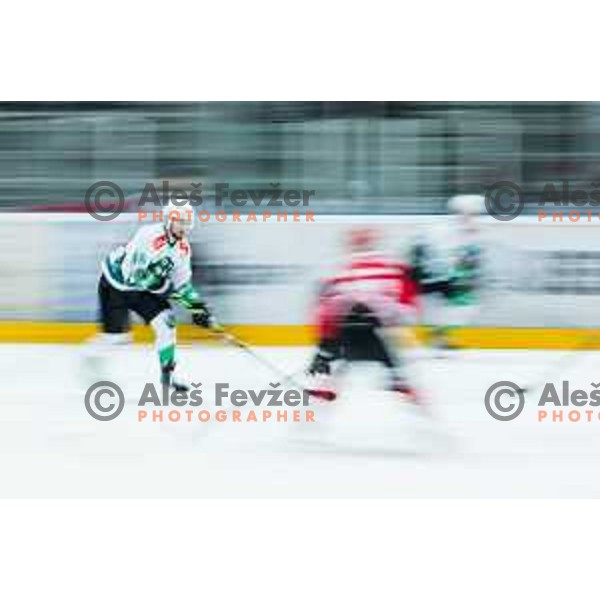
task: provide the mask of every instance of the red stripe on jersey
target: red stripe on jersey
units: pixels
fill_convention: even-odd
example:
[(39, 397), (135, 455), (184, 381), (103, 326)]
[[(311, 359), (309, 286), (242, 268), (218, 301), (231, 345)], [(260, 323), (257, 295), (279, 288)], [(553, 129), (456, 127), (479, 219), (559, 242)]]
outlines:
[(326, 293), (336, 293), (331, 288), (341, 284), (348, 284), (365, 281), (381, 281), (396, 282), (396, 299), (400, 304), (417, 306), (417, 288), (409, 276), (409, 269), (405, 264), (379, 256), (357, 258), (349, 264), (347, 269), (338, 275), (324, 280)]
[(368, 274), (357, 272), (353, 274), (343, 275), (325, 280), (329, 283), (336, 284), (371, 280), (383, 280), (400, 281), (402, 278), (400, 273), (382, 272), (380, 273), (370, 273)]
[(190, 252), (190, 247), (186, 240), (182, 238), (179, 242), (179, 247), (183, 254), (189, 254)]
[(158, 251), (164, 247), (168, 242), (168, 238), (166, 234), (163, 234), (152, 240), (152, 246), (153, 250)]
[(390, 260), (382, 259), (358, 259), (350, 263), (350, 269), (397, 269), (401, 268), (401, 264)]

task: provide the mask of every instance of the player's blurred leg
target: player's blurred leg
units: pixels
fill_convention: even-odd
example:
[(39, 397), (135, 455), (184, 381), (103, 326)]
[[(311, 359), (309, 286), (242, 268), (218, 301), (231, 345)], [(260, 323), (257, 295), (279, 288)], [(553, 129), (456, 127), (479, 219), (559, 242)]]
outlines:
[(131, 343), (131, 337), (129, 331), (129, 312), (125, 300), (120, 293), (111, 286), (102, 274), (98, 284), (99, 320), (101, 331), (88, 342), (84, 348), (83, 363), (84, 376), (88, 383), (103, 380), (110, 378), (110, 361), (115, 359), (114, 352), (116, 348)]
[(345, 301), (342, 297), (325, 297), (320, 302), (317, 313), (317, 332), (319, 340), (316, 352), (307, 370), (305, 389), (312, 396), (319, 399), (331, 401), (337, 398), (336, 381), (334, 370), (341, 358), (340, 322), (347, 309)]
[(175, 317), (173, 313), (170, 309), (164, 309), (149, 322), (155, 332), (155, 346), (159, 359), (161, 374), (161, 384), (175, 389), (179, 391), (185, 391), (189, 390), (189, 385), (179, 376), (175, 374), (176, 358), (176, 338)]
[(382, 327), (380, 319), (366, 306), (358, 304), (354, 306), (347, 318), (343, 328), (344, 357), (351, 361), (372, 361), (383, 365), (388, 373), (388, 389), (396, 393), (403, 398), (412, 402), (417, 402), (419, 398), (416, 390), (411, 384), (407, 375), (404, 361), (396, 349), (392, 339), (392, 328)]

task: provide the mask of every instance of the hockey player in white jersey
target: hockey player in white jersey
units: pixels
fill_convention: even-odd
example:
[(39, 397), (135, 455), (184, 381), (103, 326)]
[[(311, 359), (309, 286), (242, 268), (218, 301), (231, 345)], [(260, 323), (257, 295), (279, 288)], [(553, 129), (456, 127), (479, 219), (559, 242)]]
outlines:
[(107, 346), (127, 340), (129, 328), (129, 312), (133, 311), (153, 328), (161, 375), (161, 383), (179, 390), (188, 390), (188, 385), (175, 374), (176, 360), (176, 338), (175, 321), (171, 303), (175, 302), (191, 312), (193, 322), (200, 327), (209, 328), (215, 324), (207, 306), (192, 284), (191, 247), (187, 237), (194, 224), (194, 213), (181, 206), (168, 206), (163, 210), (164, 222), (142, 226), (128, 243), (113, 250), (102, 263), (98, 291), (100, 311), (99, 317), (102, 333), (96, 341), (96, 345)]
[(448, 203), (448, 218), (445, 223), (428, 227), (412, 247), (410, 260), (419, 292), (423, 299), (424, 322), (432, 327), (432, 340), (435, 346), (450, 349), (455, 346), (451, 334), (456, 327), (474, 324), (478, 316), (482, 283), (482, 239), (475, 217), (480, 214), (483, 206), (483, 198), (476, 195), (462, 195), (451, 198)]

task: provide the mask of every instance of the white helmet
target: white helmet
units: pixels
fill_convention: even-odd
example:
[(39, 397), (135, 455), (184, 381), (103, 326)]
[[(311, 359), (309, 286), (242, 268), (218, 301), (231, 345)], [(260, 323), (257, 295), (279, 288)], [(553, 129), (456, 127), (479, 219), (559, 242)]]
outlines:
[(194, 227), (197, 216), (193, 206), (186, 200), (177, 200), (177, 203), (170, 201), (169, 204), (164, 207), (163, 212), (165, 227), (168, 227), (170, 222), (179, 221), (184, 225), (186, 234), (189, 234)]
[(449, 214), (474, 215), (478, 215), (482, 213), (484, 202), (483, 197), (476, 195), (459, 195), (451, 198), (448, 202), (447, 209)]

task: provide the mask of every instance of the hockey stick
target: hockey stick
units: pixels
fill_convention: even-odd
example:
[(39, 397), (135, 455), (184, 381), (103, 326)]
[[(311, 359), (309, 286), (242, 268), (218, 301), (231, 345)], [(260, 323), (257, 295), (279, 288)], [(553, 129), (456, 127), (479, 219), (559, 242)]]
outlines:
[(272, 363), (253, 350), (250, 346), (233, 334), (226, 331), (221, 325), (215, 325), (210, 328), (211, 332), (219, 336), (224, 340), (233, 346), (239, 348), (251, 356), (264, 367), (269, 370), (279, 378), (281, 383), (289, 382), (294, 387), (304, 390), (304, 386), (299, 384), (292, 375), (285, 373)]
[(579, 357), (578, 352), (594, 348), (600, 339), (599, 334), (590, 334), (577, 341), (577, 343), (570, 348), (555, 361), (549, 364), (533, 382), (525, 386), (519, 388), (520, 391), (526, 393), (534, 391), (547, 382), (548, 378), (552, 376), (556, 371), (565, 369), (573, 363)]

